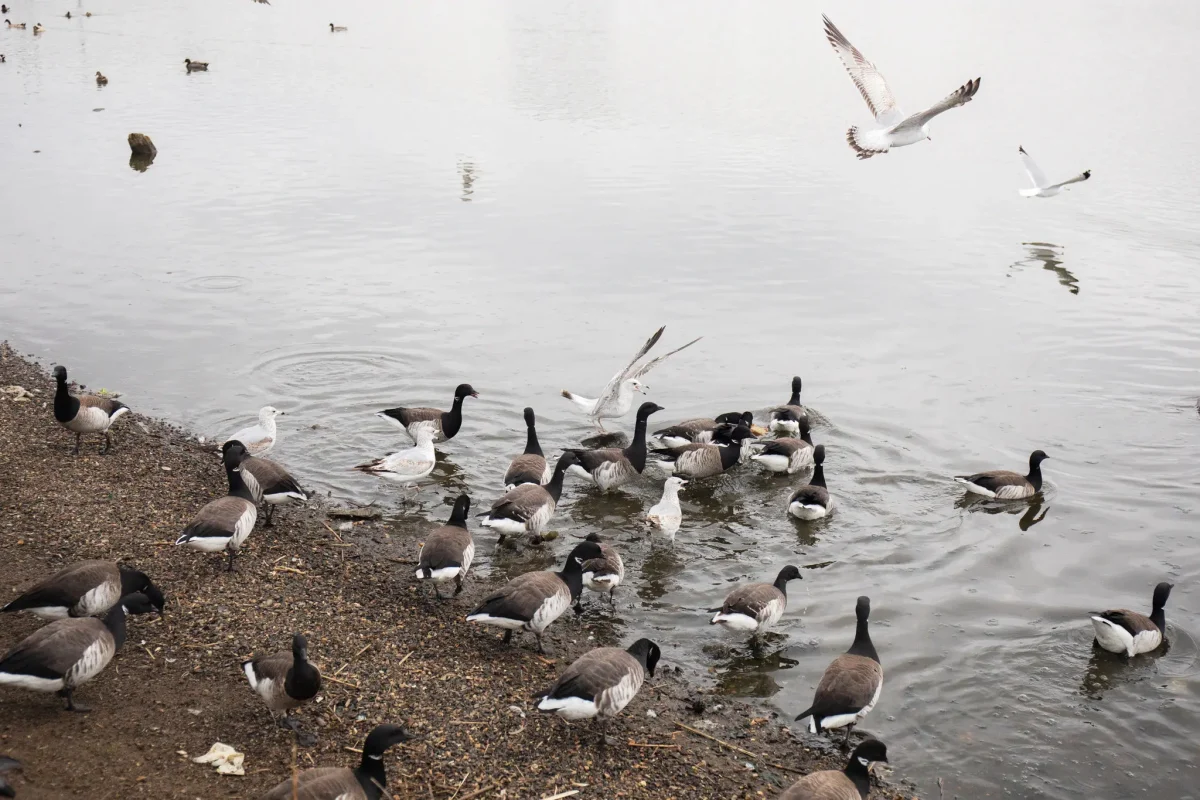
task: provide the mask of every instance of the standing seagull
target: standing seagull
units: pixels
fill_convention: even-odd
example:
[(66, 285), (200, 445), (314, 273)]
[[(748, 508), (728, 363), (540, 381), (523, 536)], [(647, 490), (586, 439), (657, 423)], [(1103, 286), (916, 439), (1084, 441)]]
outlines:
[(652, 506), (646, 514), (646, 521), (651, 530), (652, 537), (662, 537), (674, 542), (675, 535), (682, 523), (682, 511), (679, 501), (678, 494), (680, 489), (687, 485), (687, 481), (677, 476), (668, 477), (664, 485), (662, 497), (659, 502)]
[(431, 474), (436, 465), (436, 456), (433, 444), (437, 432), (431, 427), (417, 428), (414, 436), (416, 445), (364, 464), (356, 465), (353, 469), (417, 488), (416, 481)]
[(113, 399), (94, 395), (71, 396), (68, 386), (66, 368), (60, 365), (54, 368), (53, 375), (57, 384), (54, 402), (54, 414), (57, 421), (66, 428), (76, 434), (75, 454), (79, 455), (82, 433), (103, 433), (105, 438), (105, 448), (102, 452), (106, 454), (113, 448), (109, 429), (112, 423), (129, 410), (127, 406)]
[(856, 602), (856, 635), (848, 651), (834, 659), (826, 669), (815, 693), (812, 705), (796, 717), (797, 721), (810, 716), (810, 733), (842, 727), (847, 728), (845, 741), (848, 745), (850, 733), (855, 724), (867, 716), (879, 699), (883, 682), (883, 669), (869, 633), (868, 622), (870, 610), (870, 599), (861, 595)]
[(1040, 168), (1020, 145), (1018, 151), (1022, 159), (1024, 167), (1033, 185), (1033, 189), (1023, 189), (1018, 191), (1020, 195), (1026, 197), (1051, 197), (1057, 195), (1069, 184), (1086, 181), (1091, 177), (1091, 170), (1086, 170), (1078, 175), (1060, 183), (1049, 184), (1045, 175)]
[(897, 105), (895, 99), (882, 74), (845, 37), (828, 18), (824, 16), (826, 37), (841, 60), (876, 120), (879, 127), (869, 131), (862, 131), (856, 126), (849, 127), (847, 141), (860, 160), (888, 152), (891, 148), (911, 145), (929, 138), (928, 123), (938, 115), (969, 102), (979, 89), (981, 78), (970, 80), (937, 104), (921, 112), (905, 117)]
[(562, 396), (572, 401), (584, 411), (593, 424), (603, 432), (602, 420), (623, 417), (632, 407), (634, 390), (645, 393), (646, 387), (638, 380), (665, 359), (689, 347), (703, 337), (700, 337), (662, 356), (650, 360), (638, 367), (638, 362), (658, 341), (665, 329), (663, 325), (646, 342), (626, 367), (611, 378), (597, 399), (583, 397), (566, 390), (562, 390)]
[(277, 440), (277, 431), (275, 417), (284, 413), (271, 406), (263, 406), (259, 412), (258, 423), (239, 430), (227, 438), (226, 442), (236, 441), (241, 443), (250, 456), (260, 456), (265, 455), (272, 450)]

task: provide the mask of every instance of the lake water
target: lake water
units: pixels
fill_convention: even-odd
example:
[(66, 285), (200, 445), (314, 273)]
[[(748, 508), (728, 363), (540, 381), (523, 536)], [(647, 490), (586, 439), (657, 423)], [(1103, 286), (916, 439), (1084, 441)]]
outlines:
[[(960, 797), (1199, 797), (1196, 742), (1200, 729), (1197, 500), (1200, 200), (1200, 115), (1185, 82), (1200, 66), (1193, 40), (1200, 18), (1196, 3), (854, 3), (834, 9), (803, 2), (560, 2), (172, 4), (135, 0), (57, 6), (13, 0), (9, 18), (48, 26), (43, 36), (0, 28), (0, 320), (13, 345), (67, 363), (73, 378), (212, 436), (241, 426), (266, 402), (286, 410), (275, 455), (309, 484), (348, 501), (398, 504), (398, 492), (347, 468), (395, 448), (399, 437), (372, 412), (395, 404), (448, 406), (455, 383), (475, 385), (460, 436), (442, 446), (441, 489), (423, 493), (415, 518), (443, 519), (450, 495), (465, 487), (480, 507), (494, 498), (509, 458), (523, 448), (522, 406), (535, 406), (546, 450), (576, 445), (589, 429), (559, 390), (594, 394), (658, 325), (668, 325), (659, 351), (705, 337), (648, 375), (657, 423), (784, 402), (793, 373), (805, 377), (804, 399), (826, 420), (812, 435), (828, 447), (827, 478), (840, 507), (826, 524), (794, 524), (783, 512), (792, 481), (745, 470), (684, 492), (686, 521), (673, 550), (649, 550), (634, 521), (660, 494), (652, 478), (605, 498), (570, 482), (556, 526), (566, 535), (604, 529), (623, 547), (629, 571), (613, 631), (628, 640), (648, 631), (677, 662), (730, 693), (757, 696), (791, 716), (806, 706), (824, 665), (851, 642), (855, 596), (872, 596), (874, 637), (887, 672), (883, 699), (864, 727), (888, 741), (894, 765), (934, 797), (937, 776)], [(822, 10), (886, 73), (903, 106), (915, 110), (981, 74), (976, 101), (933, 122), (932, 140), (860, 164), (844, 142), (845, 128), (870, 118), (821, 31)], [(806, 567), (778, 633), (758, 652), (706, 626), (707, 613), (737, 580), (770, 578), (787, 562)], [(1154, 583), (1176, 582), (1168, 608), (1170, 652), (1130, 663), (1093, 655), (1087, 611), (1119, 605), (1147, 611)], [(1041, 508), (968, 505), (947, 475), (991, 468), (1022, 469), (1032, 449), (1050, 453)], [(1022, 143), (1054, 178), (1093, 169), (1093, 179), (1052, 200), (1020, 198)], [(146, 172), (129, 168), (128, 132), (150, 133), (160, 153)], [(486, 569), (522, 570), (539, 555), (492, 557), (492, 537), (479, 533)], [(184, 74), (184, 57), (212, 62), (209, 73)], [(95, 17), (64, 20), (66, 7)]]

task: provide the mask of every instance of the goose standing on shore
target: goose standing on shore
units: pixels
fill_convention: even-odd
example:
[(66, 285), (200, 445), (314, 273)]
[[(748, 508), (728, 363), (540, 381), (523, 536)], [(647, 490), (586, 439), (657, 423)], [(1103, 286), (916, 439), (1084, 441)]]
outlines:
[(544, 630), (576, 601), (583, 588), (582, 571), (583, 563), (603, 556), (600, 546), (594, 542), (585, 541), (574, 548), (567, 558), (562, 570), (529, 572), (518, 576), (487, 597), (466, 617), (467, 621), (504, 628), (506, 632), (503, 641), (510, 644), (514, 629), (535, 633), (538, 651), (544, 653), (542, 638)]
[(869, 738), (861, 742), (852, 753), (843, 771), (825, 770), (812, 773), (802, 778), (778, 796), (778, 800), (866, 800), (871, 788), (870, 764), (878, 762), (888, 763), (886, 746), (877, 739)]
[(383, 763), (383, 756), (389, 748), (415, 738), (401, 726), (384, 724), (374, 728), (365, 740), (360, 765), (354, 769), (325, 767), (310, 768), (284, 780), (263, 796), (262, 800), (371, 800), (380, 800), (384, 795), (387, 784), (386, 770)]
[(646, 513), (646, 521), (651, 530), (653, 537), (663, 537), (673, 542), (676, 534), (682, 524), (682, 511), (679, 500), (678, 494), (681, 488), (687, 485), (687, 481), (677, 476), (671, 475), (664, 484), (662, 498)]
[(1164, 608), (1173, 587), (1171, 583), (1161, 582), (1155, 588), (1152, 599), (1152, 610), (1149, 616), (1125, 609), (1117, 609), (1094, 613), (1091, 618), (1095, 631), (1095, 640), (1098, 645), (1109, 652), (1125, 654), (1130, 657), (1156, 650), (1164, 643), (1166, 624)]
[[(274, 506), (292, 501), (307, 502), (309, 495), (288, 471), (276, 462), (260, 457), (248, 456), (241, 461), (243, 480), (250, 491), (255, 503), (266, 503), (265, 528), (273, 525)], [(223, 454), (232, 446), (240, 443), (236, 440), (229, 440), (222, 447)]]
[(782, 437), (759, 443), (756, 453), (750, 457), (771, 472), (793, 474), (814, 464), (814, 446), (811, 439), (808, 418), (799, 419), (800, 438)]
[(1041, 491), (1043, 480), (1040, 466), (1043, 461), (1049, 458), (1042, 450), (1036, 450), (1029, 457), (1029, 473), (1023, 476), (1010, 471), (996, 470), (965, 476), (955, 476), (955, 481), (964, 485), (968, 492), (989, 498), (1004, 500), (1017, 500), (1026, 499)]
[(404, 430), (413, 441), (417, 443), (417, 433), (422, 427), (434, 431), (434, 442), (444, 442), (454, 437), (461, 429), (463, 404), (466, 397), (479, 398), (478, 394), (470, 384), (463, 383), (456, 387), (451, 409), (448, 413), (437, 408), (421, 407), (414, 408), (400, 407), (386, 409), (376, 414), (380, 417)]
[(523, 414), (527, 429), (527, 441), (523, 454), (513, 459), (504, 477), (506, 492), (519, 485), (527, 483), (541, 485), (548, 483), (553, 473), (541, 449), (536, 430), (536, 418), (532, 407), (525, 407)]
[(627, 366), (611, 378), (597, 399), (590, 399), (565, 390), (561, 392), (562, 396), (570, 400), (584, 412), (592, 423), (603, 433), (603, 420), (624, 417), (632, 407), (634, 391), (645, 393), (646, 388), (639, 379), (664, 360), (696, 343), (702, 336), (672, 351), (638, 366), (638, 362), (658, 341), (665, 330), (663, 325), (650, 337)]
[(652, 402), (645, 402), (638, 409), (634, 434), (631, 444), (624, 449), (612, 448), (589, 450), (576, 449), (571, 451), (575, 454), (577, 461), (569, 467), (569, 472), (594, 484), (602, 491), (608, 491), (624, 484), (643, 472), (646, 464), (647, 453), (646, 436), (649, 416), (663, 408)]
[(255, 456), (264, 456), (272, 450), (277, 441), (277, 427), (275, 417), (285, 414), (272, 406), (265, 406), (260, 409), (257, 423), (239, 430), (227, 438), (223, 444), (236, 441), (244, 447), (248, 455)]
[(615, 716), (636, 696), (647, 676), (653, 677), (661, 654), (659, 646), (650, 640), (642, 637), (627, 649), (604, 647), (591, 650), (573, 662), (551, 687), (533, 696), (541, 699), (537, 710), (546, 713), (555, 713), (567, 720), (597, 719), (601, 726), (600, 743), (607, 743), (606, 729), (608, 720)]
[[(615, 606), (615, 590), (622, 582), (625, 572), (623, 561), (620, 554), (613, 545), (601, 541), (599, 534), (591, 532), (585, 540), (599, 545), (602, 556), (585, 561), (582, 567), (582, 575), (583, 585), (589, 590), (603, 595), (607, 593), (611, 603)], [(575, 611), (582, 612), (581, 597), (576, 600)]]
[(825, 445), (818, 445), (813, 448), (813, 471), (808, 484), (796, 488), (789, 497), (787, 509), (792, 516), (805, 521), (812, 521), (826, 517), (834, 509), (834, 501), (826, 486), (823, 465), (825, 458)]
[(729, 435), (730, 444), (690, 444), (683, 447), (660, 449), (654, 451), (663, 459), (664, 466), (673, 474), (692, 480), (719, 476), (740, 462), (745, 440), (754, 437), (749, 428), (739, 424)]
[(87, 560), (72, 564), (36, 585), (0, 609), (0, 613), (26, 611), (45, 619), (62, 619), (70, 617), (86, 617), (103, 615), (123, 597), (138, 592), (143, 593), (155, 609), (162, 613), (165, 606), (165, 597), (159, 588), (142, 572), (126, 566), (103, 560)]
[(72, 692), (104, 670), (126, 639), (126, 614), (149, 613), (155, 609), (144, 594), (135, 593), (126, 596), (111, 607), (103, 619), (93, 617), (61, 619), (50, 623), (29, 635), (0, 659), (0, 684), (44, 692), (54, 692), (66, 700), (66, 711), (87, 712), (88, 708), (74, 703)]
[(405, 484), (418, 489), (416, 481), (431, 474), (436, 465), (436, 455), (433, 444), (437, 432), (431, 427), (424, 427), (416, 430), (415, 437), (416, 445), (368, 463), (355, 466), (354, 469), (392, 481)]
[(546, 485), (522, 484), (507, 492), (493, 503), (491, 509), (483, 514), (485, 518), (481, 525), (501, 532), (500, 542), (504, 542), (507, 535), (517, 535), (528, 532), (536, 539), (544, 532), (560, 500), (566, 471), (576, 460), (575, 454), (569, 450), (560, 456), (551, 479)]
[(796, 717), (797, 721), (810, 717), (810, 733), (846, 727), (846, 745), (853, 727), (868, 715), (878, 701), (883, 686), (883, 669), (869, 633), (868, 622), (870, 610), (870, 599), (862, 595), (856, 602), (856, 633), (853, 643), (847, 652), (837, 657), (826, 669), (818, 686), (811, 706)]
[(262, 656), (242, 662), (242, 669), (253, 691), (260, 696), (280, 726), (294, 731), (305, 747), (315, 743), (315, 736), (300, 736), (299, 723), (290, 716), (290, 712), (315, 698), (321, 687), (321, 675), (318, 669), (308, 661), (308, 642), (301, 633), (293, 635), (291, 651)]
[(743, 413), (733, 412), (724, 413), (714, 418), (698, 418), (690, 419), (657, 431), (653, 435), (661, 445), (669, 448), (685, 446), (692, 443), (707, 443), (712, 441), (714, 432), (720, 425), (730, 424), (735, 426), (739, 424), (749, 427), (753, 426), (753, 413), (748, 411)]
[(808, 412), (800, 402), (800, 395), (802, 387), (802, 380), (798, 375), (792, 378), (791, 389), (791, 396), (786, 404), (772, 409), (769, 413), (769, 427), (773, 432), (796, 433), (799, 429), (799, 420), (808, 418)]
[(456, 584), (455, 597), (463, 591), (463, 580), (471, 565), (476, 547), (467, 526), (470, 503), (469, 495), (463, 494), (456, 499), (449, 521), (427, 537), (420, 550), (415, 578), (432, 581), (437, 599), (442, 599), (439, 584), (453, 580)]
[(786, 585), (789, 581), (803, 579), (797, 567), (789, 565), (781, 569), (773, 583), (753, 583), (738, 587), (728, 594), (721, 608), (711, 620), (709, 624), (720, 625), (731, 630), (751, 633), (756, 636), (765, 632), (776, 624), (786, 609), (787, 604)]
[(101, 452), (106, 455), (112, 448), (112, 441), (109, 429), (113, 422), (129, 411), (126, 405), (112, 398), (88, 394), (76, 396), (70, 393), (67, 380), (67, 369), (60, 365), (54, 368), (52, 374), (56, 381), (56, 391), (54, 401), (54, 417), (67, 430), (74, 432), (76, 437), (75, 454), (79, 455), (82, 435), (86, 433), (104, 433), (105, 448)]
[(257, 508), (252, 495), (242, 476), (242, 462), (246, 456), (246, 451), (240, 442), (230, 442), (224, 449), (223, 458), (227, 475), (229, 490), (227, 495), (211, 501), (202, 508), (176, 541), (175, 545), (185, 545), (204, 552), (228, 552), (228, 571), (234, 571), (234, 559), (237, 552), (254, 527), (257, 519)]

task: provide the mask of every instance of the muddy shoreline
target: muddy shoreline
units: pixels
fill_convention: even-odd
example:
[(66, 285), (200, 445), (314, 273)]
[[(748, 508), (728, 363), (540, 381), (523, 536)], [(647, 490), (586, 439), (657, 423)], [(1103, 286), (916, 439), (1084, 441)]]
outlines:
[[(86, 437), (82, 456), (71, 455), (75, 438), (52, 419), (53, 382), (44, 367), (0, 344), (0, 387), (22, 386), (32, 395), (0, 397), (0, 604), (62, 566), (87, 557), (126, 561), (148, 573), (169, 595), (164, 619), (133, 618), (125, 647), (103, 674), (77, 692), (93, 713), (67, 714), (56, 697), (8, 688), (0, 690), (0, 751), (25, 763), (11, 778), (21, 800), (72, 798), (257, 798), (290, 772), (294, 749), (291, 734), (271, 726), (266, 710), (251, 692), (237, 664), (254, 655), (287, 649), (293, 631), (307, 634), (313, 661), (327, 678), (318, 701), (297, 713), (303, 727), (320, 735), (316, 746), (297, 750), (298, 766), (353, 765), (366, 732), (379, 722), (401, 722), (425, 736), (388, 754), (389, 794), (401, 798), (542, 798), (578, 789), (576, 797), (771, 798), (803, 773), (845, 764), (839, 751), (759, 706), (706, 694), (698, 677), (676, 669), (666, 651), (658, 674), (609, 728), (620, 744), (599, 749), (589, 725), (571, 725), (536, 712), (530, 693), (549, 684), (565, 665), (592, 646), (614, 643), (599, 610), (561, 619), (548, 631), (546, 658), (532, 650), (532, 636), (513, 649), (501, 646), (499, 636), (464, 623), (462, 617), (497, 581), (470, 576), (462, 596), (438, 604), (410, 577), (422, 534), (445, 518), (362, 520), (345, 531), (321, 503), (280, 508), (273, 528), (256, 527), (238, 559), (239, 573), (225, 574), (222, 559), (173, 546), (175, 538), (203, 503), (225, 492), (224, 472), (210, 450), (177, 426), (131, 413), (114, 425), (115, 451), (101, 457), (95, 437)], [(245, 777), (224, 776), (190, 761), (219, 740), (245, 753)], [(0, 648), (5, 649), (40, 626), (36, 617), (0, 615)], [(872, 798), (914, 797), (912, 787), (883, 783)], [(889, 743), (898, 770), (906, 754), (900, 743)], [(558, 560), (566, 548), (561, 541), (548, 545)], [(136, 410), (137, 397), (121, 398)]]

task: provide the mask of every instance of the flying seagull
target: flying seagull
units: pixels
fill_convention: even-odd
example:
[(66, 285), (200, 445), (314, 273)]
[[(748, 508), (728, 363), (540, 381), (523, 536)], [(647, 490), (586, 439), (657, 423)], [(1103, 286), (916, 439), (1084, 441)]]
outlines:
[(1026, 171), (1035, 188), (1019, 190), (1019, 194), (1026, 197), (1051, 197), (1060, 193), (1067, 185), (1088, 180), (1091, 175), (1091, 170), (1086, 170), (1078, 175), (1060, 183), (1049, 184), (1047, 178), (1040, 168), (1023, 148), (1023, 146), (1019, 146), (1019, 153), (1021, 157)]
[(937, 104), (921, 112), (905, 117), (897, 105), (895, 99), (882, 74), (846, 38), (827, 17), (823, 16), (826, 36), (873, 114), (879, 127), (864, 132), (854, 125), (847, 131), (847, 141), (860, 160), (887, 152), (892, 148), (910, 145), (929, 138), (928, 124), (934, 117), (970, 101), (979, 89), (981, 78), (970, 80)]
[(634, 391), (644, 393), (647, 388), (639, 379), (665, 359), (689, 347), (703, 337), (698, 337), (690, 342), (664, 355), (650, 360), (638, 366), (638, 362), (657, 342), (665, 330), (664, 326), (658, 329), (646, 342), (626, 367), (611, 378), (597, 399), (583, 397), (566, 390), (561, 391), (563, 396), (579, 406), (600, 431), (605, 431), (601, 420), (618, 418), (627, 414), (632, 406)]

